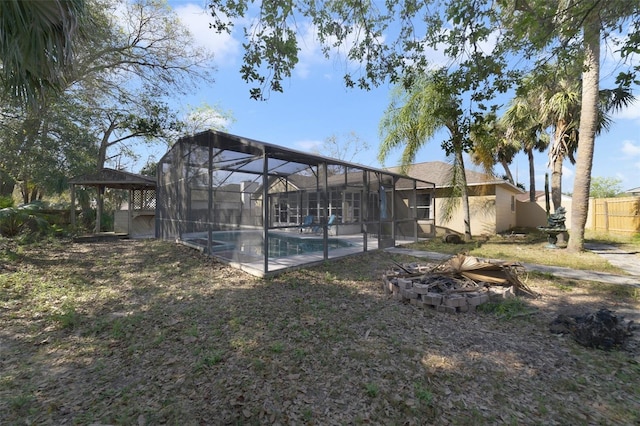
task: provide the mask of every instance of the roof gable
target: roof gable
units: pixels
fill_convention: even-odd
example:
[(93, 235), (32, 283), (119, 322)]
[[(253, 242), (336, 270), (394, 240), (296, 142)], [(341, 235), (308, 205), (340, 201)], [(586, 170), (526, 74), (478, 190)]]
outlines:
[(156, 177), (131, 173), (126, 171), (104, 168), (96, 173), (90, 173), (72, 178), (68, 183), (79, 185), (95, 186), (99, 185), (113, 188), (128, 189), (154, 189), (156, 186)]
[[(407, 175), (414, 178), (429, 181), (435, 183), (437, 188), (446, 188), (451, 186), (451, 179), (453, 167), (450, 163), (438, 161), (426, 162), (409, 165), (407, 169)], [(466, 169), (465, 173), (467, 180), (467, 185), (471, 186), (478, 185), (507, 185), (517, 189), (520, 193), (522, 190), (513, 185), (509, 182), (495, 177), (488, 174)], [(401, 166), (387, 169), (395, 173), (400, 173)]]

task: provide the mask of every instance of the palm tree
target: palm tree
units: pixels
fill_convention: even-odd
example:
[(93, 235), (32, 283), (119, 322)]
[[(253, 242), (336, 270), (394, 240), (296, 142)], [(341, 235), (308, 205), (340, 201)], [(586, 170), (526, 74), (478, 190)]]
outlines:
[[(464, 215), (465, 241), (471, 240), (470, 217), (468, 192), (463, 155), (472, 146), (466, 130), (469, 126), (465, 121), (460, 105), (461, 101), (457, 94), (452, 91), (453, 86), (446, 71), (440, 70), (415, 79), (409, 87), (397, 86), (392, 94), (392, 99), (380, 123), (380, 132), (382, 139), (378, 159), (382, 163), (393, 149), (404, 145), (401, 161), (401, 171), (406, 172), (407, 168), (414, 160), (419, 149), (436, 135), (439, 130), (444, 129), (449, 132), (449, 140), (443, 141), (442, 146), (446, 153), (453, 156), (453, 172), (451, 177), (453, 192), (449, 200), (457, 200), (454, 196), (460, 195)], [(444, 214), (445, 220), (452, 212), (453, 204), (449, 204)]]
[[(573, 135), (566, 134), (556, 135), (556, 142), (574, 140), (579, 134), (580, 140), (577, 149), (571, 224), (573, 229), (568, 248), (572, 251), (582, 251), (584, 243), (584, 227), (586, 223), (591, 170), (599, 119), (599, 77), (601, 36), (610, 37), (617, 32), (628, 32), (622, 38), (621, 47), (622, 57), (628, 59), (637, 51), (638, 39), (637, 17), (640, 11), (639, 2), (590, 0), (581, 1), (565, 0), (554, 2), (546, 0), (510, 1), (502, 10), (503, 25), (513, 30), (515, 51), (524, 50), (527, 58), (538, 57), (536, 65), (547, 62), (550, 57), (556, 58), (558, 62), (574, 69), (582, 83), (580, 91), (579, 123), (574, 129)], [(629, 87), (633, 82), (639, 67), (631, 65), (630, 72), (621, 72), (618, 77), (620, 84)]]
[(21, 0), (7, 0), (0, 2), (0, 77), (5, 93), (21, 102), (37, 102), (43, 89), (50, 88), (61, 88), (64, 84), (66, 71), (73, 61), (74, 43), (80, 31), (80, 22), (83, 15), (85, 0), (55, 0), (43, 1)]
[(515, 156), (521, 149), (520, 142), (512, 138), (505, 137), (508, 129), (505, 127), (504, 123), (492, 116), (486, 118), (482, 124), (475, 129), (471, 136), (473, 143), (473, 150), (471, 153), (471, 158), (474, 163), (483, 167), (484, 171), (490, 175), (494, 174), (494, 166), (499, 164), (503, 167), (506, 179), (513, 185), (517, 184), (509, 167)]
[[(583, 116), (582, 106), (584, 93), (583, 85), (576, 78), (573, 83), (567, 77), (559, 79), (555, 87), (551, 86), (553, 93), (543, 102), (542, 111), (542, 121), (553, 126), (554, 132), (554, 141), (550, 149), (549, 157), (552, 165), (552, 198), (555, 210), (561, 205), (561, 189), (562, 167), (565, 158), (569, 159), (572, 164), (576, 164), (576, 151), (580, 149), (580, 144), (584, 139), (580, 130), (582, 126)], [(611, 119), (609, 114), (632, 103), (635, 99), (627, 88), (601, 89), (597, 94), (594, 135), (597, 135), (610, 128)], [(589, 178), (591, 172), (589, 166)], [(573, 221), (571, 226), (575, 228)]]
[(577, 79), (566, 76), (557, 80), (550, 79), (551, 84), (547, 84), (541, 91), (543, 98), (541, 105), (541, 122), (552, 127), (554, 136), (549, 153), (549, 161), (552, 169), (551, 194), (554, 210), (558, 209), (561, 205), (562, 187), (562, 169), (565, 158), (569, 158), (571, 163), (575, 164), (574, 154), (576, 150), (578, 141), (578, 131), (580, 112), (580, 85)]
[(588, 211), (588, 202), (595, 140), (599, 119), (598, 101), (599, 97), (600, 46), (601, 24), (599, 20), (599, 14), (601, 7), (596, 5), (590, 14), (586, 15), (582, 25), (584, 56), (582, 77), (581, 119), (578, 132), (583, 136), (581, 142), (578, 146), (578, 154), (580, 161), (576, 168), (573, 196), (575, 201), (572, 205), (572, 231), (567, 249), (572, 252), (578, 252), (584, 249), (584, 232)]
[(549, 138), (539, 117), (539, 96), (534, 96), (532, 91), (517, 95), (509, 104), (509, 106), (500, 120), (502, 124), (506, 129), (505, 134), (507, 139), (512, 146), (518, 146), (527, 154), (529, 169), (529, 198), (531, 202), (535, 201), (536, 186), (535, 185), (535, 174), (534, 151), (543, 152), (549, 144)]
[(517, 96), (511, 100), (503, 116), (497, 120), (493, 119), (487, 120), (480, 135), (477, 131), (472, 135), (474, 144), (473, 148), (472, 159), (476, 164), (482, 165), (487, 173), (491, 173), (495, 164), (502, 164), (508, 181), (516, 185), (508, 166), (519, 151), (523, 151), (528, 155), (529, 171), (529, 185), (530, 201), (534, 202), (536, 193), (535, 176), (534, 151), (542, 152), (549, 146), (549, 136), (545, 131), (541, 118), (540, 108), (542, 98), (538, 90), (525, 90), (533, 81), (531, 76), (524, 80), (523, 85)]
[[(533, 150), (542, 150), (549, 145), (548, 135), (544, 130), (551, 127), (553, 135), (553, 142), (549, 148), (549, 162), (552, 169), (551, 191), (554, 210), (561, 206), (562, 184), (562, 169), (565, 158), (573, 164), (577, 163), (575, 154), (579, 144), (579, 131), (581, 111), (581, 85), (577, 75), (560, 74), (550, 65), (540, 69), (537, 75), (532, 75), (524, 80), (519, 95), (512, 100), (509, 107), (502, 118), (507, 126), (507, 137), (521, 139), (524, 151), (529, 155), (530, 179), (533, 187)], [(600, 90), (597, 112), (596, 134), (609, 129), (611, 120), (608, 114), (633, 102), (634, 98), (629, 90), (621, 88)], [(530, 199), (533, 200), (533, 193), (530, 192)]]
[[(579, 122), (580, 88), (577, 76), (560, 73), (557, 67), (546, 65), (526, 77), (519, 88), (516, 97), (512, 99), (502, 119), (507, 127), (507, 136), (519, 140), (529, 159), (530, 187), (530, 201), (534, 201), (535, 187), (535, 174), (533, 162), (533, 150), (543, 151), (549, 145), (549, 165), (552, 169), (551, 192), (554, 209), (561, 207), (562, 185), (562, 166), (566, 158), (575, 163), (574, 155), (577, 145), (577, 127)], [(554, 142), (550, 143), (547, 131), (550, 127)]]

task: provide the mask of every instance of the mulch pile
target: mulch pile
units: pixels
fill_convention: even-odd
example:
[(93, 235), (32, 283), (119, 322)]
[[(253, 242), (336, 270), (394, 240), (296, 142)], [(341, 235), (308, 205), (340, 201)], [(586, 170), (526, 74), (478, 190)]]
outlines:
[(549, 328), (552, 333), (557, 334), (570, 334), (580, 344), (587, 347), (597, 348), (607, 350), (617, 347), (623, 347), (635, 327), (633, 321), (625, 322), (623, 318), (616, 315), (608, 309), (603, 308), (594, 313), (588, 313), (578, 316), (570, 316), (562, 314), (552, 321)]

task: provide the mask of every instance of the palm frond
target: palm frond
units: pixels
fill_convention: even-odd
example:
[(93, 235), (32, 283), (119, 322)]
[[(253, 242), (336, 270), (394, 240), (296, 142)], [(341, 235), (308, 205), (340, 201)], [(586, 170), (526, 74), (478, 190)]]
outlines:
[(74, 43), (79, 33), (79, 22), (83, 15), (85, 0), (57, 0), (43, 1), (21, 0), (5, 0), (0, 3), (0, 57), (3, 65), (0, 71), (0, 78), (6, 92), (23, 101), (32, 101), (40, 96), (41, 92), (48, 88), (61, 88), (65, 81), (65, 71), (73, 63)]

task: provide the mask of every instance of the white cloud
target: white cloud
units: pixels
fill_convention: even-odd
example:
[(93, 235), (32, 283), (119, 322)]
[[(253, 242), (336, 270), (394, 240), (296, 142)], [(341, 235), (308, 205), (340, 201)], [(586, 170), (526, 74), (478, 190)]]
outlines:
[(607, 37), (605, 42), (601, 47), (601, 77), (606, 77), (604, 78), (615, 76), (616, 73), (620, 71), (618, 68), (622, 61), (620, 53), (620, 43), (624, 40), (619, 34), (611, 37)]
[[(308, 22), (299, 26), (298, 31), (298, 44), (300, 48), (298, 55), (299, 62), (296, 66), (296, 75), (301, 78), (307, 78), (311, 73), (313, 69), (322, 65), (326, 65), (332, 61), (347, 70), (351, 64), (358, 64), (355, 61), (347, 60), (348, 49), (357, 42), (357, 31), (353, 31), (352, 35), (348, 36), (341, 46), (330, 48), (329, 57), (328, 59), (322, 51), (323, 47), (317, 37), (317, 27)], [(329, 37), (325, 44), (332, 46), (336, 43), (335, 37)], [(331, 79), (331, 74), (325, 72), (322, 77)]]
[[(562, 170), (562, 192), (573, 192), (574, 181), (575, 173), (574, 169), (563, 165)], [(550, 185), (551, 183), (551, 174), (550, 176)]]
[(186, 3), (175, 7), (174, 10), (184, 25), (188, 28), (197, 44), (212, 51), (214, 54), (215, 61), (218, 66), (233, 65), (239, 55), (240, 43), (238, 40), (234, 39), (232, 35), (225, 33), (218, 34), (215, 30), (209, 28), (209, 25), (213, 20), (208, 11), (201, 6), (193, 3)]
[(296, 75), (299, 77), (304, 79), (308, 77), (313, 67), (319, 64), (327, 61), (322, 52), (322, 47), (315, 35), (316, 27), (308, 24), (306, 24), (298, 37), (298, 45), (300, 49), (298, 53), (299, 62), (296, 66)]
[[(326, 66), (333, 64), (340, 74), (347, 72), (360, 72), (364, 64), (348, 58), (348, 50), (359, 42), (364, 32), (355, 27), (339, 47), (335, 47), (336, 37), (328, 37), (325, 43), (329, 48), (329, 59), (323, 52), (323, 46), (317, 38), (317, 27), (308, 21), (297, 21), (296, 26), (299, 50), (298, 55), (298, 61), (294, 71), (297, 78), (307, 79), (314, 71), (322, 66), (322, 77), (329, 80), (334, 77), (332, 72), (326, 70)], [(218, 34), (208, 26), (213, 20), (207, 9), (196, 3), (180, 3), (173, 8), (182, 21), (190, 30), (198, 44), (213, 51), (215, 55), (215, 61), (220, 66), (234, 64), (239, 60), (242, 41), (226, 33)], [(435, 49), (427, 47), (424, 53), (433, 67), (439, 67), (451, 64), (452, 58), (445, 57), (442, 46)], [(494, 31), (480, 46), (483, 51), (490, 52), (495, 48), (498, 36), (498, 31)], [(250, 34), (257, 24), (257, 20), (243, 19), (236, 22), (236, 27), (248, 26)], [(384, 43), (385, 39), (384, 35), (376, 42)]]
[(231, 124), (233, 120), (228, 117), (223, 115), (213, 109), (201, 109), (199, 110), (195, 110), (187, 113), (183, 120), (186, 124), (186, 133), (192, 134), (209, 129), (219, 129), (225, 131)]
[[(307, 79), (315, 69), (322, 67), (322, 77), (329, 79), (334, 78), (333, 73), (327, 71), (326, 66), (332, 64), (341, 73), (350, 72), (358, 72), (364, 64), (348, 58), (348, 50), (360, 41), (363, 31), (359, 31), (356, 26), (339, 47), (335, 47), (336, 37), (328, 37), (325, 43), (329, 48), (329, 59), (323, 52), (323, 46), (317, 38), (317, 27), (308, 21), (298, 21), (296, 27), (299, 51), (298, 60), (294, 71), (297, 78)], [(179, 3), (173, 9), (192, 34), (197, 44), (214, 52), (217, 66), (235, 65), (240, 58), (242, 41), (226, 33), (219, 34), (208, 27), (213, 20), (208, 10), (195, 3)], [(447, 58), (443, 53), (441, 48), (433, 49), (428, 47), (423, 53), (429, 58), (429, 62), (435, 67), (443, 66), (451, 62), (451, 58)], [(258, 23), (255, 19), (245, 18), (235, 22), (238, 29), (245, 25), (251, 34)], [(495, 31), (481, 47), (485, 51), (489, 52), (495, 47), (497, 36)], [(377, 42), (384, 43), (386, 37), (382, 36)]]
[(635, 145), (632, 141), (626, 140), (624, 140), (622, 148), (622, 152), (627, 156), (633, 157), (638, 156), (640, 156), (640, 147), (639, 145)]
[(623, 44), (629, 41), (629, 34), (636, 30), (631, 26), (634, 24), (625, 24), (621, 29), (621, 31), (617, 31), (606, 37), (605, 42), (601, 47), (601, 65), (600, 76), (601, 80), (607, 80), (611, 82), (610, 85), (612, 85), (615, 78), (621, 71), (625, 71), (638, 62), (639, 58), (637, 54), (631, 54), (623, 59), (620, 51)]
[(622, 111), (616, 112), (613, 116), (614, 119), (626, 119), (640, 121), (640, 102), (636, 101), (636, 102), (623, 109)]
[(299, 148), (305, 151), (318, 151), (324, 142), (317, 140), (302, 140), (300, 141), (295, 142), (295, 145)]
[(573, 169), (571, 169), (563, 165), (562, 170), (562, 176), (568, 178), (572, 178), (574, 174), (574, 173)]

